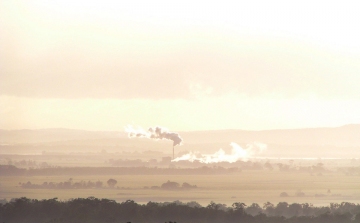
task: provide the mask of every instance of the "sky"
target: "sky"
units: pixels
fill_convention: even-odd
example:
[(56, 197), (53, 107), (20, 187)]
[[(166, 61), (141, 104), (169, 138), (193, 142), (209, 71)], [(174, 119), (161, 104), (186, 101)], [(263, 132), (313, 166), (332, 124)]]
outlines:
[(253, 130), (341, 126), (347, 124), (360, 124), (360, 2), (356, 1), (238, 1), (153, 1), (76, 1), (72, 0), (52, 1), (15, 1), (0, 0), (0, 129), (70, 128), (74, 129), (123, 131), (128, 124), (136, 126), (163, 126), (173, 130), (189, 131), (196, 130), (234, 129)]

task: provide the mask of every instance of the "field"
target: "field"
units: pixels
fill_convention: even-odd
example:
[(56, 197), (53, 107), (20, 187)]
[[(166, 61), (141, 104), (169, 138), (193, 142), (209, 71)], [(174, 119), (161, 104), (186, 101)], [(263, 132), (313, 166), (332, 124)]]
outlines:
[[(4, 176), (0, 177), (0, 198), (10, 199), (24, 196), (30, 198), (39, 199), (52, 198), (57, 197), (61, 200), (66, 200), (71, 198), (86, 197), (93, 196), (99, 198), (106, 198), (115, 200), (119, 202), (130, 199), (140, 203), (146, 203), (150, 201), (162, 202), (179, 200), (184, 202), (191, 201), (196, 201), (203, 205), (207, 205), (212, 201), (229, 205), (235, 202), (243, 202), (249, 205), (253, 203), (257, 203), (262, 206), (262, 204), (268, 201), (275, 204), (282, 201), (290, 203), (311, 203), (315, 205), (328, 205), (332, 202), (345, 202), (360, 203), (360, 176), (347, 176), (339, 172), (326, 173), (320, 176), (307, 173), (301, 173), (258, 170), (251, 170), (231, 175), (163, 175), (113, 176), (109, 175), (105, 176), (56, 176), (24, 177)], [(19, 182), (24, 183), (29, 181), (33, 184), (41, 184), (44, 182), (60, 182), (67, 181), (70, 177), (74, 182), (85, 181), (96, 181), (101, 180), (104, 184), (104, 188), (100, 189), (27, 189), (20, 187)], [(152, 186), (159, 186), (169, 180), (177, 182), (181, 184), (186, 182), (192, 185), (197, 185), (198, 188), (189, 190), (175, 190), (148, 189)], [(111, 189), (106, 185), (106, 181), (111, 178), (117, 179), (116, 188)], [(290, 196), (286, 197), (280, 197), (281, 192), (285, 192)], [(295, 195), (299, 192), (303, 192), (304, 196)]]

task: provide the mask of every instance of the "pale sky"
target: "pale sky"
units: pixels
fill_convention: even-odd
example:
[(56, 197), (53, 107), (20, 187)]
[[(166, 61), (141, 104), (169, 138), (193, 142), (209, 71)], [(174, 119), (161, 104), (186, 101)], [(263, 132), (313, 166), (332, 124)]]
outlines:
[(93, 130), (113, 130), (122, 131), (127, 124), (146, 127), (159, 125), (174, 130), (238, 129), (255, 130), (287, 128), (328, 127), (360, 123), (360, 1), (247, 1), (235, 3), (231, 1), (180, 1), (173, 3), (166, 1), (76, 1), (72, 0), (50, 1), (16, 1), (0, 0), (0, 129), (71, 128)]

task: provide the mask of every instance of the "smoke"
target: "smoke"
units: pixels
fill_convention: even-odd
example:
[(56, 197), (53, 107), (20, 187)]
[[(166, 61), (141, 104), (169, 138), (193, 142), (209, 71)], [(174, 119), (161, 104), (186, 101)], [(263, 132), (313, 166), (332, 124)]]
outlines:
[(146, 138), (160, 140), (166, 139), (167, 140), (172, 140), (173, 142), (173, 146), (181, 145), (182, 141), (182, 139), (178, 133), (170, 132), (165, 128), (159, 127), (155, 127), (153, 128), (151, 127), (146, 131), (141, 128), (137, 128), (137, 129), (134, 128), (130, 125), (129, 125), (125, 127), (125, 130), (130, 138)]
[(189, 161), (191, 162), (198, 161), (202, 163), (210, 163), (227, 162), (232, 163), (241, 160), (245, 161), (254, 156), (257, 154), (261, 153), (265, 150), (267, 149), (267, 145), (262, 143), (256, 142), (249, 144), (247, 144), (245, 149), (233, 142), (229, 144), (232, 148), (232, 149), (230, 154), (226, 154), (224, 150), (222, 149), (219, 150), (213, 154), (201, 154), (198, 152), (191, 152), (175, 159), (173, 161), (177, 162), (178, 161)]

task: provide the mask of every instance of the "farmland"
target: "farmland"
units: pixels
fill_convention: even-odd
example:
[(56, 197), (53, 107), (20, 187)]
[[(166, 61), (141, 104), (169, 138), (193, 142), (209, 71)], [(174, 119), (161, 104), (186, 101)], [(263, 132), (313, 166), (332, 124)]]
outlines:
[[(184, 201), (196, 201), (203, 205), (206, 205), (213, 201), (230, 205), (235, 202), (241, 201), (249, 205), (252, 203), (257, 203), (261, 205), (266, 202), (277, 203), (283, 201), (290, 203), (312, 203), (315, 205), (327, 205), (332, 202), (340, 203), (344, 201), (356, 203), (360, 201), (360, 176), (351, 176), (338, 172), (332, 172), (320, 175), (312, 175), (308, 173), (286, 173), (277, 171), (257, 170), (231, 174), (201, 175), (116, 175), (56, 176), (0, 176), (1, 186), (0, 197), (8, 199), (19, 197), (24, 197), (40, 199), (46, 199), (56, 197), (62, 200), (78, 197), (86, 198), (92, 196), (100, 198), (107, 198), (122, 201), (130, 199), (140, 203), (146, 203), (150, 201), (160, 202), (177, 200)], [(100, 189), (32, 189), (22, 188), (20, 183), (30, 182), (33, 184), (41, 184), (44, 182), (60, 182), (70, 180), (77, 182), (100, 181), (104, 183), (104, 187)], [(164, 190), (157, 188), (151, 189), (152, 186), (159, 186), (169, 180), (181, 184), (186, 182), (198, 187), (190, 190)], [(110, 188), (106, 185), (106, 181), (111, 178), (117, 180), (116, 188)], [(280, 197), (281, 192), (285, 192), (289, 195), (285, 197)]]

